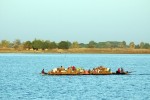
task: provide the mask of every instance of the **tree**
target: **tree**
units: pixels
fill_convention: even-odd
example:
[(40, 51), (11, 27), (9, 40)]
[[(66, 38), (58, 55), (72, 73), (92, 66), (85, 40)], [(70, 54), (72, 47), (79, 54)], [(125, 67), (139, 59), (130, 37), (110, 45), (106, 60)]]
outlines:
[(107, 47), (105, 48), (111, 48), (111, 47), (115, 48), (115, 44), (111, 44), (110, 42), (106, 42), (105, 46)]
[(150, 47), (149, 43), (145, 43), (144, 46), (145, 49), (149, 49)]
[(106, 48), (106, 42), (99, 42), (97, 45), (98, 48)]
[(117, 47), (121, 48), (125, 48), (126, 46), (126, 42), (124, 41), (120, 42), (118, 42)]
[(87, 48), (88, 46), (88, 44), (80, 43), (79, 46), (81, 48)]
[(46, 40), (47, 41), (42, 41), (42, 47), (41, 45), (42, 49), (43, 50), (50, 48), (49, 47), (50, 41)]
[(16, 49), (18, 49), (21, 44), (21, 41), (18, 39), (16, 39), (13, 43), (13, 47)]
[(32, 44), (31, 41), (26, 41), (23, 45), (24, 49), (31, 49), (32, 48)]
[(56, 43), (54, 42), (50, 42), (49, 47), (49, 49), (54, 49), (58, 47)]
[(140, 47), (139, 43), (138, 45), (135, 45), (136, 50), (137, 49), (141, 48)]
[(10, 43), (10, 42), (6, 40), (2, 40), (1, 42), (1, 46), (4, 48), (8, 48)]
[(60, 43), (59, 41), (58, 48), (61, 49), (69, 49), (69, 46), (68, 41), (61, 41)]
[(97, 43), (94, 41), (90, 41), (88, 45), (89, 48), (95, 48)]
[(143, 47), (144, 49), (144, 44), (145, 46), (144, 42), (141, 42), (140, 45), (141, 50)]
[(36, 40), (36, 38), (33, 42), (32, 40), (32, 46), (34, 50), (42, 49), (43, 42), (40, 40)]
[(79, 48), (79, 45), (77, 41), (76, 41), (74, 42), (73, 42), (71, 47), (74, 48)]
[(14, 48), (14, 46), (13, 42), (10, 42), (9, 44), (9, 48)]
[(124, 49), (126, 46), (126, 42), (124, 41), (122, 43)]
[(130, 42), (130, 43), (129, 45), (132, 50), (133, 48), (134, 50), (135, 46), (134, 42)]
[(69, 40), (68, 42), (67, 40), (69, 48), (73, 45), (72, 44)]

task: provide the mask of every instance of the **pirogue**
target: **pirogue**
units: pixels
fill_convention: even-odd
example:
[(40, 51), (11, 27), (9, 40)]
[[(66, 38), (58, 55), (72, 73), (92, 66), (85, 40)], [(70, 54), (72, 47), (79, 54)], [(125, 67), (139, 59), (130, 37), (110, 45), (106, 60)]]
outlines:
[(111, 70), (112, 69), (101, 66), (94, 68), (91, 70), (92, 69), (87, 70), (82, 68), (78, 68), (74, 66), (68, 67), (69, 68), (64, 68), (63, 66), (56, 68), (55, 68), (47, 72), (44, 71), (44, 68), (41, 72), (41, 74), (44, 75), (127, 75), (132, 72), (124, 71), (123, 68), (117, 68), (119, 69), (115, 72), (111, 72)]

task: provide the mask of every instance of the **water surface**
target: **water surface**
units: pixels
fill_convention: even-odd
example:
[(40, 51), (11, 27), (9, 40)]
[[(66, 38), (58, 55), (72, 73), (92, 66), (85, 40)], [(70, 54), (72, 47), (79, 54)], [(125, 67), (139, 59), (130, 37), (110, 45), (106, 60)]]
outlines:
[[(0, 100), (114, 100), (112, 99), (119, 100), (150, 100), (150, 93), (149, 95), (150, 87), (150, 55), (146, 54), (139, 55), (133, 54), (0, 54)], [(112, 71), (116, 71), (117, 67), (122, 67), (126, 70), (134, 72), (130, 75), (117, 75), (95, 76), (43, 76), (39, 74), (43, 68), (47, 71), (52, 69), (61, 65), (67, 67), (73, 65), (78, 67), (82, 67), (86, 69), (91, 69), (98, 66), (102, 65), (111, 68)]]

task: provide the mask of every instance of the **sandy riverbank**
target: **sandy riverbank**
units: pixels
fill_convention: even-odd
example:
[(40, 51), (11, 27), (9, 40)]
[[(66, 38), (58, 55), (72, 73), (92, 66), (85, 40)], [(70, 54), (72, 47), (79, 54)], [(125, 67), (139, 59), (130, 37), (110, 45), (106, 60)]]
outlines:
[(102, 49), (98, 48), (83, 48), (69, 49), (65, 50), (61, 49), (57, 49), (45, 50), (37, 50), (39, 51), (33, 50), (17, 50), (10, 48), (12, 49), (0, 49), (0, 53), (84, 53), (82, 54), (86, 53), (84, 54), (89, 53), (104, 54), (150, 54), (150, 49), (137, 49), (121, 48), (111, 48), (113, 49), (109, 48), (100, 48)]

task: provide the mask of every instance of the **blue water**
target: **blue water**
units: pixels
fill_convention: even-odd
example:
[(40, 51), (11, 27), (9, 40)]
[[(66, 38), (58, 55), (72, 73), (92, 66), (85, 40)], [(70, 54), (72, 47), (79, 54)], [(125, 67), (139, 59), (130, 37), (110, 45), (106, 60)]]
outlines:
[[(133, 54), (75, 54), (0, 54), (0, 100), (150, 100), (150, 55), (146, 54), (139, 55)], [(62, 65), (66, 67), (73, 65), (78, 67), (82, 67), (86, 69), (91, 69), (98, 66), (102, 65), (111, 68), (112, 71), (116, 71), (117, 67), (123, 67), (125, 70), (132, 71), (131, 75), (117, 75), (95, 76), (41, 76), (40, 72), (43, 68), (47, 71)]]

